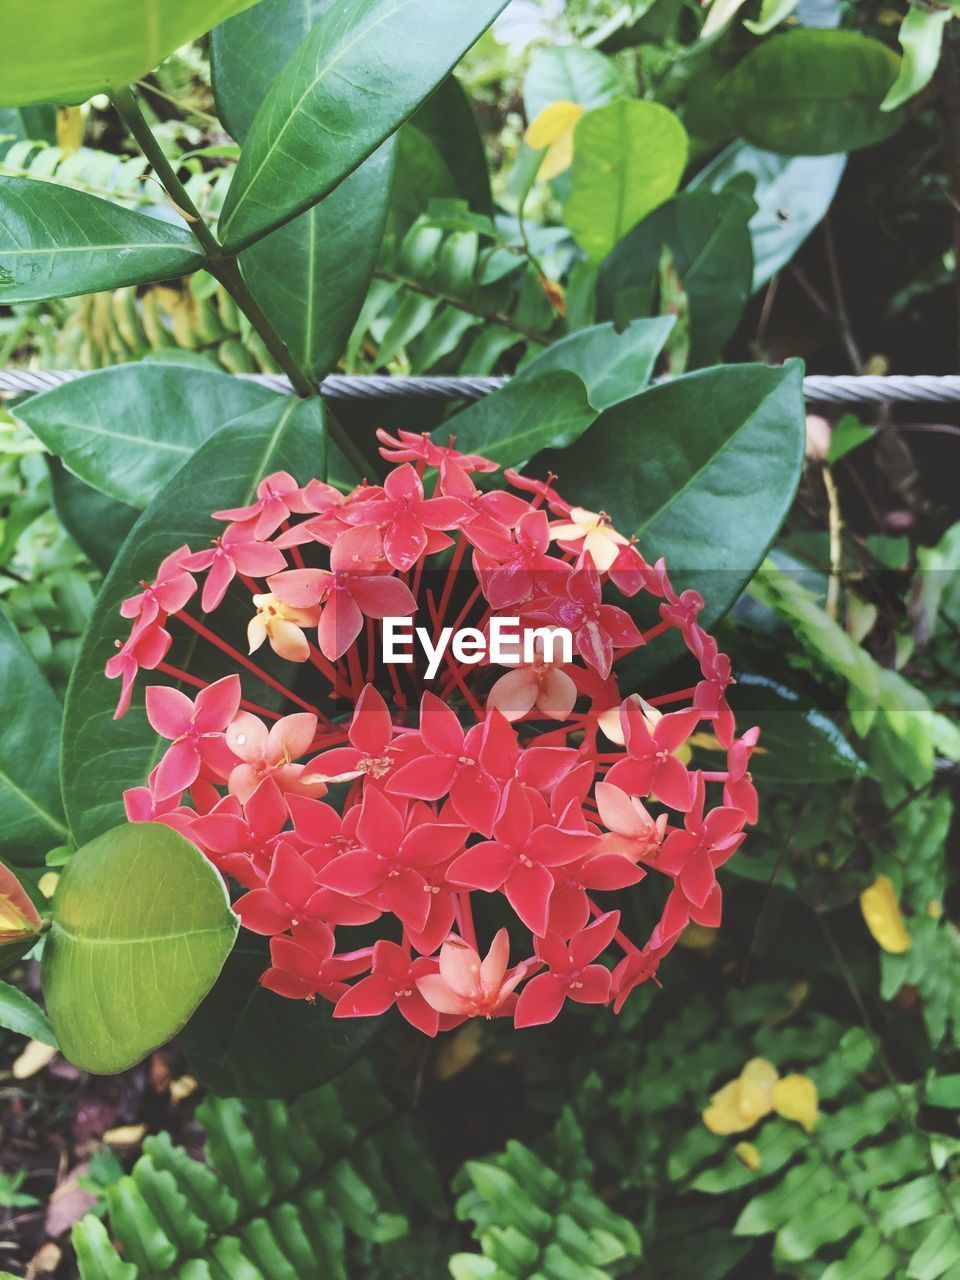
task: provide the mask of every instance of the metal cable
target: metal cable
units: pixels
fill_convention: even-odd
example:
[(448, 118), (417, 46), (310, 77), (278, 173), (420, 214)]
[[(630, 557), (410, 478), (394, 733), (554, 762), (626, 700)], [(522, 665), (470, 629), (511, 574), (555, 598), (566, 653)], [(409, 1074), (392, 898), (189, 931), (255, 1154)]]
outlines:
[[(960, 403), (960, 376), (904, 375), (878, 376), (837, 376), (809, 375), (804, 380), (804, 395), (809, 404), (824, 407), (888, 403), (905, 404)], [(500, 377), (407, 377), (379, 375), (357, 376), (331, 375), (322, 381), (320, 391), (330, 401), (362, 401), (384, 403), (412, 399), (440, 401), (477, 400), (503, 386), (508, 379)], [(81, 371), (0, 369), (0, 392), (29, 393), (42, 391), (84, 375)], [(287, 377), (277, 374), (240, 375), (284, 394), (291, 390)]]

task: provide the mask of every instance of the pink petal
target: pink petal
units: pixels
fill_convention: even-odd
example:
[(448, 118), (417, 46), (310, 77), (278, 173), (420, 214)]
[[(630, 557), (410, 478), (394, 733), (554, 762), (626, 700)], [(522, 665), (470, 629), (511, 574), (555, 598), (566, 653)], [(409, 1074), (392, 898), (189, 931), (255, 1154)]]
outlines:
[(318, 873), (316, 879), (321, 885), (352, 897), (365, 895), (381, 885), (387, 875), (388, 867), (384, 861), (366, 850), (356, 850), (339, 855)]
[(190, 698), (180, 691), (167, 686), (148, 686), (145, 693), (146, 711), (150, 725), (161, 736), (172, 740), (180, 737), (187, 732), (192, 723), (194, 714), (194, 705)]
[(266, 889), (253, 889), (234, 904), (234, 909), (244, 927), (255, 933), (270, 936), (277, 935), (289, 928), (291, 921), (291, 913), (289, 907)]
[(525, 925), (537, 936), (543, 936), (547, 930), (550, 899), (554, 886), (553, 877), (545, 867), (537, 863), (527, 866), (521, 863), (515, 866), (507, 877), (504, 886), (507, 899)]
[(199, 732), (223, 732), (238, 712), (242, 693), (239, 675), (233, 674), (220, 679), (198, 693), (195, 704), (194, 723)]
[(470, 848), (453, 862), (447, 872), (447, 878), (450, 883), (473, 889), (494, 892), (502, 887), (515, 861), (514, 850), (494, 842), (483, 842)]
[(520, 993), (515, 1013), (515, 1025), (518, 1029), (552, 1022), (561, 1010), (568, 992), (567, 983), (552, 974), (540, 974), (530, 979)]
[(334, 1018), (379, 1016), (386, 1012), (395, 1002), (395, 983), (390, 979), (378, 974), (372, 974), (353, 985), (338, 1001), (333, 1012)]
[(172, 744), (161, 760), (155, 774), (154, 789), (155, 799), (159, 802), (180, 794), (192, 785), (199, 774), (201, 762), (200, 754), (196, 746), (187, 740)]

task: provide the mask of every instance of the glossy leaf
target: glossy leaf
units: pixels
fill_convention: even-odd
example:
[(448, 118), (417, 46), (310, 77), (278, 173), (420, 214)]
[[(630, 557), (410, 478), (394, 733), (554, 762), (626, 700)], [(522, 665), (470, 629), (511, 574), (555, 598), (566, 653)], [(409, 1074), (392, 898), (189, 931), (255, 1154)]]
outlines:
[(6, 982), (0, 980), (0, 1027), (17, 1034), (53, 1047), (57, 1047), (57, 1039), (47, 1017), (37, 1003), (17, 988)]
[(688, 138), (682, 123), (670, 110), (654, 102), (638, 100), (620, 100), (583, 115), (575, 130), (571, 193), (564, 207), (564, 220), (590, 259), (599, 262), (641, 220), (676, 192), (687, 160)]
[(142, 511), (195, 450), (226, 421), (276, 401), (278, 394), (260, 385), (215, 371), (153, 362), (111, 367), (62, 384), (23, 402), (16, 414), (75, 475), (105, 495)]
[(762, 726), (761, 746), (751, 759), (751, 771), (755, 778), (782, 784), (802, 784), (825, 783), (864, 776), (870, 771), (834, 722), (790, 688), (766, 677), (748, 673), (738, 673), (736, 686), (730, 690), (730, 702), (739, 723), (745, 727), (755, 724)]
[[(210, 517), (212, 510), (249, 503), (262, 476), (282, 468), (304, 478), (314, 474), (325, 443), (321, 401), (276, 397), (270, 403), (222, 428), (199, 448), (141, 516), (124, 545), (102, 589), (71, 678), (66, 699), (62, 759), (63, 799), (76, 840), (88, 841), (123, 820), (122, 791), (144, 783), (163, 746), (145, 720), (141, 682), (131, 711), (119, 721), (112, 720), (118, 692), (116, 683), (106, 679), (102, 670), (125, 626), (117, 610), (142, 578), (151, 579), (164, 556), (186, 542), (198, 550), (208, 544), (217, 527)], [(203, 678), (217, 678), (235, 667), (215, 666), (219, 651), (206, 645), (205, 668), (197, 654), (195, 672)], [(238, 618), (235, 623), (241, 632), (245, 620)], [(189, 654), (190, 644), (180, 640), (184, 651)]]
[(571, 44), (540, 49), (533, 55), (524, 82), (524, 107), (528, 123), (533, 121), (545, 107), (555, 102), (564, 101), (580, 104), (590, 109), (608, 104), (623, 91), (616, 68), (610, 60), (598, 51)]
[(13, 864), (41, 864), (46, 851), (64, 842), (68, 835), (60, 799), (58, 768), (61, 708), (54, 694), (5, 612), (0, 611), (0, 723), (4, 727), (0, 737), (0, 835), (4, 857)]
[(340, 1020), (332, 1018), (332, 1006), (323, 1000), (313, 1004), (285, 999), (258, 985), (260, 976), (269, 965), (269, 951), (264, 941), (244, 932), (228, 960), (218, 980), (183, 1031), (182, 1040), (191, 1070), (205, 1087), (216, 1094), (249, 1098), (292, 1097), (327, 1081), (351, 1063), (380, 1028), (377, 1019)]
[(470, 209), (482, 213), (492, 213), (492, 200), (487, 160), (475, 110), (463, 87), (455, 76), (449, 76), (419, 108), (407, 126), (415, 128), (432, 143), (454, 180), (457, 195), (466, 200)]
[(537, 356), (515, 377), (515, 381), (524, 381), (550, 370), (565, 370), (576, 374), (584, 383), (590, 403), (599, 411), (639, 393), (649, 383), (658, 357), (673, 327), (673, 317), (661, 316), (634, 321), (619, 332), (612, 323), (601, 324), (566, 335)]
[(755, 146), (790, 155), (827, 155), (869, 146), (893, 134), (902, 124), (902, 114), (879, 112), (880, 105), (897, 77), (901, 60), (882, 43), (851, 31), (804, 29), (793, 31), (760, 44), (722, 81), (720, 99), (729, 118), (742, 137)]
[(706, 600), (706, 626), (726, 611), (752, 576), (789, 510), (800, 476), (805, 436), (801, 363), (793, 362), (781, 368), (741, 365), (701, 371), (658, 385), (606, 411), (561, 458), (549, 455), (538, 462), (541, 471), (549, 466), (577, 478), (577, 501), (590, 509), (607, 511), (620, 531), (637, 537), (640, 550), (650, 561), (665, 555), (675, 586), (696, 588)]
[(121, 546), (140, 514), (136, 508), (108, 497), (81, 480), (66, 469), (58, 458), (51, 455), (48, 460), (51, 476), (52, 505), (60, 524), (92, 562), (104, 573), (108, 572)]
[(0, 177), (0, 304), (70, 296), (147, 281), (161, 280), (190, 273), (203, 264), (204, 255), (189, 231), (89, 194), (56, 184), (24, 178)]
[(785, 156), (759, 149), (743, 141), (736, 141), (714, 158), (689, 184), (687, 191), (701, 188), (721, 192), (730, 180), (741, 174), (751, 175), (755, 180), (753, 195), (757, 208), (749, 223), (754, 261), (752, 290), (759, 289), (790, 261), (829, 209), (846, 166), (846, 154), (815, 156)]
[(923, 8), (911, 2), (901, 23), (898, 38), (903, 51), (903, 57), (898, 76), (881, 104), (881, 111), (893, 111), (921, 91), (931, 81), (939, 62), (946, 26), (955, 15), (949, 8)]
[(117, 827), (76, 851), (61, 876), (53, 904), (53, 921), (44, 946), (41, 977), (49, 1016), (65, 1057), (83, 1070), (109, 1074), (130, 1067), (178, 1032), (215, 981), (235, 940), (239, 922), (230, 909), (223, 879), (195, 846), (162, 824), (142, 823)]
[(124, 85), (139, 80), (176, 49), (197, 37), (219, 22), (249, 5), (253, 0), (148, 0), (118, 5), (115, 0), (88, 0), (80, 6), (73, 0), (45, 0), (42, 13), (18, 0), (0, 0), (0, 23), (7, 50), (16, 50), (16, 57), (6, 57), (0, 88), (0, 106), (46, 101), (78, 103), (110, 85)]
[(663, 247), (667, 246), (687, 299), (691, 367), (699, 367), (719, 361), (723, 347), (736, 329), (751, 291), (753, 260), (748, 223), (755, 206), (744, 192), (735, 188), (717, 194), (707, 191), (684, 192), (655, 211), (624, 238), (602, 264), (598, 281), (598, 313), (622, 324), (639, 315), (649, 315), (656, 288)]
[(463, 452), (478, 452), (506, 467), (518, 465), (544, 449), (563, 449), (577, 440), (597, 417), (597, 409), (590, 404), (584, 383), (576, 374), (560, 370), (549, 370), (540, 375), (512, 380), (496, 393), (487, 396), (447, 420), (431, 434), (435, 440), (444, 444), (454, 435), (457, 448)]
[(400, 126), (443, 79), (504, 6), (504, 0), (346, 0), (317, 22), (275, 81), (253, 122), (221, 216), (221, 235), (228, 251), (238, 251), (321, 200)]
[[(396, 144), (389, 140), (327, 198), (249, 248), (239, 259), (250, 288), (302, 369), (318, 381), (335, 363), (358, 316), (379, 252), (389, 204)], [(273, 81), (316, 22), (331, 8), (331, 0), (264, 0), (215, 29), (211, 41), (211, 62), (215, 95), (220, 116), (235, 138), (244, 143), (257, 112)]]

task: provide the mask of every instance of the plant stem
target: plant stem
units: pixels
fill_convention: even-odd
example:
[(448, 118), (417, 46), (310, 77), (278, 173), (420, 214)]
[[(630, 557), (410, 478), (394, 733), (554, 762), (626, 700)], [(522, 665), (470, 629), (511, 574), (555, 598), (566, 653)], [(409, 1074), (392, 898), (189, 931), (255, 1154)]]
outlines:
[(830, 575), (825, 606), (826, 613), (834, 622), (838, 620), (843, 563), (842, 546), (843, 525), (838, 490), (830, 467), (825, 461), (822, 468), (822, 476), (828, 500), (829, 519)]
[(491, 312), (478, 307), (465, 299), (433, 288), (429, 285), (385, 269), (377, 268), (374, 273), (377, 278), (396, 284), (427, 297), (445, 303), (485, 321), (498, 325), (540, 345), (549, 345), (551, 339), (548, 334), (520, 324), (507, 314), (499, 312)]
[[(151, 165), (157, 178), (207, 255), (206, 268), (226, 289), (259, 335), (270, 354), (289, 379), (295, 393), (304, 398), (318, 395), (318, 389), (312, 380), (299, 366), (250, 291), (235, 258), (224, 256), (220, 242), (204, 220), (150, 128), (130, 87), (121, 87), (111, 92), (114, 106)], [(370, 463), (339, 424), (331, 416), (326, 423), (327, 434), (362, 479), (370, 469)]]

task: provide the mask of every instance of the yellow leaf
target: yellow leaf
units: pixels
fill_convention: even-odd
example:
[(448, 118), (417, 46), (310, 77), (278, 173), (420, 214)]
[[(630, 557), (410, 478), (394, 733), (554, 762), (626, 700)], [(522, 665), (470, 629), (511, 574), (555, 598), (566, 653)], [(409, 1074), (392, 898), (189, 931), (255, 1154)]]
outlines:
[(482, 1037), (482, 1024), (480, 1019), (473, 1019), (453, 1035), (445, 1038), (440, 1046), (433, 1072), (439, 1081), (446, 1081), (452, 1079), (468, 1068), (476, 1059), (481, 1051)]
[(753, 1172), (760, 1168), (762, 1161), (760, 1153), (756, 1146), (751, 1143), (744, 1141), (740, 1141), (735, 1148), (735, 1154), (740, 1161), (749, 1171)]
[(562, 100), (547, 105), (538, 114), (527, 128), (524, 139), (533, 150), (541, 150), (555, 143), (566, 134), (571, 134), (575, 126), (584, 113), (584, 105)]
[(773, 1088), (773, 1106), (777, 1113), (785, 1119), (799, 1123), (809, 1133), (816, 1127), (818, 1116), (818, 1094), (814, 1082), (808, 1077), (797, 1074), (790, 1074), (777, 1081)]
[(123, 1147), (140, 1145), (148, 1129), (145, 1124), (130, 1124), (110, 1129), (103, 1134), (103, 1142), (110, 1146)]
[(79, 106), (58, 106), (56, 113), (56, 137), (57, 145), (67, 154), (72, 154), (79, 150), (83, 143), (85, 126), (83, 108)]
[(880, 947), (889, 953), (900, 954), (909, 950), (912, 945), (911, 936), (904, 924), (893, 883), (886, 875), (880, 874), (871, 886), (860, 894), (860, 905), (868, 929)]
[(679, 945), (692, 950), (705, 950), (710, 948), (714, 943), (717, 933), (717, 929), (712, 929), (691, 922), (685, 927), (678, 940)]
[(60, 877), (59, 873), (51, 870), (44, 873), (40, 878), (38, 882), (38, 888), (41, 894), (48, 900), (52, 899)]
[(776, 1068), (767, 1059), (757, 1058), (749, 1061), (738, 1078), (726, 1084), (711, 1097), (711, 1104), (703, 1113), (702, 1118), (705, 1125), (711, 1132), (720, 1135), (742, 1132), (751, 1128), (773, 1109), (772, 1094), (778, 1075)]
[(43, 1070), (56, 1055), (57, 1049), (35, 1040), (30, 1040), (12, 1065), (12, 1073), (15, 1079), (21, 1080), (28, 1079)]

